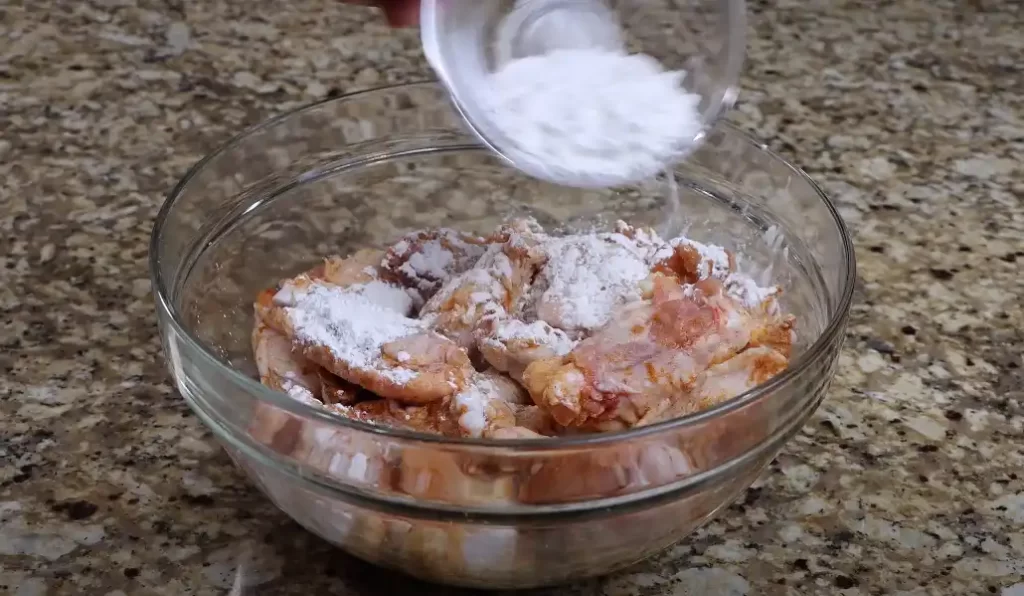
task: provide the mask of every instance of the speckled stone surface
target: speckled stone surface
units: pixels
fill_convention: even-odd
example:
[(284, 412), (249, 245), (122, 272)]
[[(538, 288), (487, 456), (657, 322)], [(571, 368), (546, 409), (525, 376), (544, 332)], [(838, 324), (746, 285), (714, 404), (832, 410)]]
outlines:
[[(244, 126), (326, 95), (430, 76), (412, 32), (389, 32), (371, 12), (325, 0), (267, 1), (115, 0), (14, 2), (0, 4), (0, 472), (0, 594), (226, 594), (241, 561), (255, 594), (455, 593), (394, 577), (335, 551), (281, 515), (243, 478), (168, 384), (156, 332), (146, 261), (151, 221), (166, 192), (193, 162)], [(829, 400), (743, 499), (686, 542), (622, 575), (543, 592), (552, 595), (912, 595), (1024, 593), (1024, 309), (1024, 99), (1024, 8), (1017, 0), (755, 1), (749, 59), (735, 121), (805, 168), (831, 193), (855, 233), (861, 280), (839, 374)]]

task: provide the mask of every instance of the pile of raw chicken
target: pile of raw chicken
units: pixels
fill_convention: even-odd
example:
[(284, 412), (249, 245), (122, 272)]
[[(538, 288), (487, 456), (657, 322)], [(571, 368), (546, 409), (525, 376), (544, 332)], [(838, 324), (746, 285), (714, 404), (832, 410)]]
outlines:
[(778, 374), (788, 365), (793, 339), (793, 317), (779, 311), (777, 287), (762, 288), (737, 271), (732, 253), (683, 238), (665, 241), (652, 231), (619, 222), (613, 232), (549, 236), (532, 220), (515, 220), (482, 237), (441, 228), (410, 234), (385, 250), (365, 249), (346, 258), (330, 257), (314, 269), (263, 291), (257, 299), (253, 344), (261, 382), (304, 402), (367, 423), (460, 437), (520, 439), (622, 430), (691, 414), (729, 399)]

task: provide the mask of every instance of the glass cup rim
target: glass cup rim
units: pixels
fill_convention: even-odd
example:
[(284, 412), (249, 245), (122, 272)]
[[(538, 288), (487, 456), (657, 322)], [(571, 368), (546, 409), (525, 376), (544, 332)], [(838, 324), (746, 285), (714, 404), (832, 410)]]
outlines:
[(186, 349), (203, 359), (202, 365), (215, 368), (257, 401), (270, 405), (304, 421), (314, 420), (321, 424), (413, 443), (513, 450), (520, 452), (543, 452), (602, 446), (630, 441), (699, 425), (714, 420), (762, 399), (769, 398), (779, 388), (800, 377), (826, 354), (836, 335), (841, 332), (852, 303), (856, 276), (856, 261), (852, 238), (839, 212), (821, 188), (803, 171), (739, 128), (725, 121), (719, 121), (714, 128), (740, 138), (782, 165), (809, 185), (829, 212), (837, 228), (845, 265), (840, 295), (824, 329), (807, 350), (783, 371), (768, 381), (716, 406), (688, 415), (633, 429), (567, 437), (547, 437), (540, 439), (497, 439), (452, 437), (374, 425), (331, 414), (326, 410), (297, 401), (224, 363), (184, 325), (179, 309), (173, 305), (168, 284), (161, 274), (162, 237), (165, 224), (186, 187), (213, 160), (229, 152), (244, 140), (303, 113), (331, 104), (363, 99), (375, 95), (386, 95), (402, 90), (430, 88), (444, 92), (443, 86), (436, 81), (426, 80), (377, 87), (321, 100), (292, 109), (243, 130), (192, 165), (169, 192), (155, 219), (150, 239), (149, 254), (150, 277), (157, 309), (168, 315), (165, 319), (174, 334), (186, 344)]

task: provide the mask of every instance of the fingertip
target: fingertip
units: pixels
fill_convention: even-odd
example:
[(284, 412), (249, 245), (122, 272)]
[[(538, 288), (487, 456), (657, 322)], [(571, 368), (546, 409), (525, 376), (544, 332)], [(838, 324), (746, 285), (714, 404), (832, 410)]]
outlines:
[(409, 1), (401, 0), (394, 2), (389, 2), (384, 4), (384, 8), (389, 24), (394, 27), (411, 27), (419, 25), (419, 4), (418, 0)]

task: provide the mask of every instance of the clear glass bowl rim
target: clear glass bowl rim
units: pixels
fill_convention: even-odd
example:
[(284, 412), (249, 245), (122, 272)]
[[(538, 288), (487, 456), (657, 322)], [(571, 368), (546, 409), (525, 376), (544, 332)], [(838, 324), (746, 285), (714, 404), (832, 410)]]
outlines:
[[(629, 430), (568, 437), (554, 437), (538, 439), (501, 440), (478, 438), (457, 438), (373, 425), (348, 419), (300, 402), (265, 386), (256, 379), (226, 365), (187, 329), (172, 301), (167, 281), (160, 274), (162, 232), (178, 198), (192, 180), (214, 159), (228, 152), (245, 139), (303, 113), (331, 103), (340, 103), (410, 89), (426, 87), (443, 88), (437, 81), (420, 81), (373, 88), (315, 102), (290, 110), (243, 130), (194, 164), (168, 194), (155, 219), (150, 241), (149, 267), (156, 307), (166, 315), (165, 320), (173, 332), (195, 354), (206, 361), (204, 365), (218, 369), (235, 384), (258, 400), (299, 418), (364, 433), (415, 443), (513, 450), (519, 453), (546, 452), (634, 440), (705, 423), (761, 399), (770, 399), (775, 391), (796, 379), (826, 354), (836, 335), (842, 332), (843, 322), (851, 307), (856, 277), (856, 259), (851, 235), (838, 211), (820, 187), (804, 172), (737, 127), (720, 120), (713, 129), (721, 129), (756, 147), (770, 158), (779, 162), (809, 185), (828, 210), (838, 231), (843, 254), (844, 274), (839, 298), (824, 330), (806, 351), (782, 373), (736, 397), (714, 407), (683, 417)], [(472, 135), (472, 139), (482, 150), (487, 147)]]

